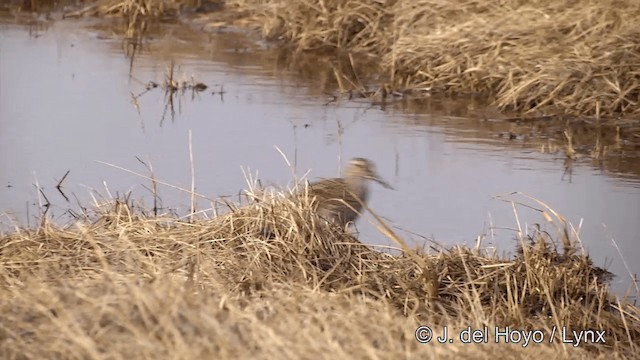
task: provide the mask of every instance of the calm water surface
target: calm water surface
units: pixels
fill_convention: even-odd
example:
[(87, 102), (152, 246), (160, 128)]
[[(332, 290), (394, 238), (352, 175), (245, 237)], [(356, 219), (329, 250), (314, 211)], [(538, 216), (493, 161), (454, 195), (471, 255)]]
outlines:
[[(397, 228), (399, 234), (416, 244), (424, 243), (424, 236), (443, 245), (474, 244), (477, 237), (483, 237), (483, 245), (501, 252), (513, 251), (516, 220), (512, 206), (491, 197), (519, 190), (547, 203), (579, 228), (581, 240), (597, 264), (617, 273), (615, 289), (621, 293), (631, 285), (629, 272), (640, 273), (640, 183), (637, 171), (594, 164), (587, 160), (574, 162), (571, 174), (566, 172), (563, 154), (541, 154), (539, 145), (496, 137), (495, 124), (469, 116), (464, 103), (429, 101), (428, 106), (408, 110), (400, 106), (382, 109), (366, 101), (340, 101), (327, 104), (332, 98), (321, 92), (315, 72), (305, 77), (279, 64), (278, 53), (237, 33), (195, 35), (177, 27), (166, 27), (166, 35), (148, 41), (132, 65), (120, 40), (81, 22), (55, 22), (36, 30), (7, 23), (0, 25), (0, 212), (4, 226), (34, 223), (37, 182), (53, 205), (51, 212), (59, 216), (77, 201), (90, 202), (92, 192), (106, 196), (130, 192), (150, 205), (149, 181), (100, 162), (110, 163), (143, 174), (149, 173), (136, 157), (152, 164), (157, 179), (188, 189), (191, 185), (189, 132), (192, 136), (196, 191), (211, 197), (233, 195), (247, 187), (243, 169), (267, 185), (292, 186), (294, 176), (277, 148), (294, 164), (297, 177), (308, 173), (309, 179), (338, 175), (343, 162), (356, 155), (374, 159), (380, 174), (396, 187), (394, 192), (374, 185), (370, 206)], [(195, 79), (209, 85), (207, 91), (196, 94), (187, 93), (174, 100), (175, 116), (171, 116), (163, 91), (157, 89), (144, 93), (148, 81), (161, 82), (171, 60), (175, 61), (177, 79)], [(160, 192), (164, 206), (187, 212), (189, 195), (164, 186)], [(358, 223), (362, 242), (393, 245), (367, 221), (368, 215)], [(539, 213), (518, 206), (518, 218), (523, 228), (545, 221)], [(54, 188), (69, 169), (63, 188), (71, 197), (69, 204)]]

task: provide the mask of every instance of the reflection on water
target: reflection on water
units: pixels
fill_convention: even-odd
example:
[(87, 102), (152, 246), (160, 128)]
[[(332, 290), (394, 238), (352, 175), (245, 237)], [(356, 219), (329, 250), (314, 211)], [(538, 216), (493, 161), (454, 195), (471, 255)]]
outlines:
[[(165, 27), (166, 36), (159, 36), (145, 44), (133, 65), (123, 52), (122, 42), (80, 22), (59, 22), (35, 37), (21, 27), (5, 24), (0, 39), (0, 198), (4, 224), (33, 222), (38, 209), (32, 204), (44, 193), (52, 204), (51, 212), (61, 217), (66, 209), (91, 200), (92, 189), (105, 196), (133, 192), (133, 197), (152, 202), (148, 180), (107, 165), (113, 164), (145, 175), (149, 173), (139, 159), (152, 165), (156, 179), (188, 189), (191, 185), (190, 144), (194, 158), (196, 192), (210, 196), (236, 196), (247, 184), (242, 168), (268, 185), (292, 186), (293, 175), (279, 151), (286, 155), (300, 177), (310, 169), (309, 178), (336, 176), (345, 160), (356, 155), (374, 159), (381, 176), (391, 181), (395, 192), (374, 185), (370, 206), (397, 227), (400, 234), (420, 245), (426, 237), (445, 245), (464, 243), (472, 245), (481, 235), (482, 245), (512, 252), (516, 226), (526, 227), (545, 222), (540, 213), (520, 207), (515, 215), (510, 204), (492, 200), (492, 196), (520, 190), (545, 202), (572, 221), (596, 263), (618, 274), (619, 292), (629, 286), (628, 272), (640, 273), (639, 256), (640, 172), (637, 159), (620, 157), (604, 162), (578, 158), (569, 165), (559, 145), (520, 135), (512, 136), (513, 124), (491, 120), (497, 116), (469, 99), (458, 101), (428, 100), (383, 107), (366, 100), (334, 100), (326, 94), (333, 81), (325, 67), (299, 72), (287, 68), (280, 53), (240, 33), (194, 34), (177, 27)], [(166, 99), (162, 89), (145, 90), (150, 81), (161, 83), (172, 59), (177, 65), (174, 76), (180, 80), (194, 79), (208, 85), (207, 91), (186, 93), (173, 99), (175, 115), (167, 117)], [(161, 205), (185, 213), (189, 205), (189, 196), (170, 187), (160, 187)], [(390, 244), (364, 218), (358, 224), (362, 241), (369, 243)], [(54, 186), (70, 171), (62, 186), (71, 201), (67, 202)], [(623, 254), (630, 269), (626, 269), (618, 252)], [(36, 183), (44, 190), (39, 196), (35, 189)]]

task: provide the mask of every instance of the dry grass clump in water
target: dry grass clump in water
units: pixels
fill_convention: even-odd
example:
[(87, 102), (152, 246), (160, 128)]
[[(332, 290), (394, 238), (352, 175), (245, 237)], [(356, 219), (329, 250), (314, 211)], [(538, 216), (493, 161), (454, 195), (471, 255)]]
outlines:
[(636, 23), (640, 15), (640, 3), (633, 0), (618, 0), (571, 2), (546, 1), (524, 2), (518, 0), (474, 2), (456, 0), (442, 1), (425, 0), (361, 1), (332, 0), (315, 2), (305, 0), (279, 1), (234, 0), (227, 3), (251, 14), (261, 25), (267, 38), (281, 38), (302, 50), (333, 48), (380, 58), (380, 71), (388, 74), (393, 87), (400, 90), (441, 91), (456, 93), (480, 92), (494, 95), (501, 109), (529, 112), (540, 110), (558, 114), (600, 115), (639, 114), (640, 88), (640, 31)]
[(140, 18), (145, 17), (151, 18), (156, 17), (162, 17), (170, 14), (174, 14), (189, 0), (97, 0), (95, 3), (81, 10), (67, 14), (70, 16), (74, 16), (88, 14), (95, 15), (118, 15), (130, 17), (133, 21)]
[[(265, 194), (249, 205), (230, 205), (229, 212), (216, 218), (188, 223), (172, 218), (148, 218), (119, 201), (98, 208), (93, 216), (64, 229), (46, 222), (36, 230), (19, 229), (0, 238), (0, 357), (7, 359), (54, 358), (249, 358), (258, 355), (262, 358), (476, 358), (550, 356), (568, 358), (633, 357), (640, 334), (640, 313), (636, 307), (613, 300), (601, 276), (586, 257), (568, 249), (561, 255), (552, 248), (553, 242), (543, 233), (534, 233), (513, 260), (488, 257), (460, 246), (434, 254), (410, 253), (397, 256), (377, 252), (358, 242), (351, 235), (315, 219), (309, 201), (295, 202), (282, 194)], [(467, 327), (496, 326), (531, 330), (540, 328), (549, 337), (553, 326), (566, 326), (569, 330), (605, 329), (607, 343), (574, 347), (559, 344), (559, 335), (553, 343), (537, 344), (490, 344), (464, 345), (454, 338), (454, 344), (419, 344), (414, 338), (415, 328), (419, 325), (448, 326), (451, 333)], [(436, 274), (437, 293), (430, 292), (428, 274)]]
[(180, 12), (181, 8), (187, 3), (191, 3), (191, 0), (95, 0), (85, 7), (78, 10), (66, 12), (64, 17), (70, 18), (83, 16), (87, 15), (105, 17), (112, 16), (123, 19), (123, 34), (126, 39), (135, 39), (139, 42), (144, 33), (148, 30), (149, 25), (159, 19), (175, 19)]

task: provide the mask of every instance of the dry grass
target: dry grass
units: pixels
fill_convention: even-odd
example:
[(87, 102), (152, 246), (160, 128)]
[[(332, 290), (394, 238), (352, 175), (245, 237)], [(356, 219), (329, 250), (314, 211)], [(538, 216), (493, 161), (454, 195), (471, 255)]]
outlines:
[[(503, 111), (515, 111), (525, 116), (554, 115), (585, 115), (599, 117), (640, 115), (640, 31), (636, 23), (640, 15), (640, 3), (634, 0), (594, 0), (561, 2), (552, 0), (526, 1), (516, 0), (490, 1), (452, 0), (324, 0), (227, 0), (225, 4), (225, 11), (212, 17), (217, 24), (228, 23), (258, 27), (267, 39), (281, 41), (300, 51), (334, 51), (352, 54), (351, 64), (374, 62), (376, 68), (357, 68), (352, 71), (383, 74), (376, 84), (380, 90), (416, 94), (443, 92), (450, 94), (482, 93), (493, 98), (496, 105)], [(174, 18), (185, 9), (209, 9), (215, 12), (223, 2), (211, 0), (98, 0), (85, 8), (67, 15), (124, 15), (127, 20), (127, 37), (135, 37), (149, 18)], [(336, 81), (343, 82), (343, 74), (336, 74)], [(48, 0), (32, 0), (36, 4)], [(353, 84), (358, 89), (364, 84)]]
[(109, 15), (128, 16), (133, 23), (142, 18), (154, 18), (163, 17), (169, 15), (175, 15), (184, 4), (194, 2), (187, 0), (120, 0), (97, 0), (90, 5), (80, 10), (69, 14), (72, 16), (86, 14), (95, 15)]
[[(68, 226), (56, 226), (45, 220), (36, 230), (18, 229), (0, 237), (0, 358), (18, 359), (231, 358), (477, 358), (551, 356), (558, 358), (634, 358), (640, 333), (640, 312), (637, 307), (615, 300), (608, 292), (603, 272), (575, 249), (575, 239), (561, 217), (546, 208), (544, 215), (559, 224), (562, 251), (557, 251), (549, 235), (539, 231), (521, 237), (522, 251), (513, 259), (484, 256), (481, 251), (458, 247), (427, 253), (409, 249), (399, 256), (376, 252), (351, 236), (314, 218), (309, 201), (294, 202), (285, 193), (253, 193), (250, 204), (230, 204), (228, 213), (187, 223), (174, 217), (149, 217), (118, 199), (98, 206)], [(607, 344), (573, 346), (560, 344), (558, 334), (551, 344), (495, 344), (463, 345), (456, 338), (454, 344), (419, 344), (414, 338), (415, 328), (420, 325), (448, 326), (452, 334), (466, 327), (499, 326), (525, 330), (542, 329), (548, 342), (553, 327), (605, 329)], [(379, 224), (391, 238), (402, 246), (404, 242)]]
[(306, 0), (280, 1), (234, 0), (227, 4), (246, 12), (259, 23), (265, 36), (271, 39), (281, 39), (301, 50), (336, 49), (378, 59), (379, 71), (386, 74), (391, 86), (398, 90), (459, 93), (479, 92), (494, 95), (496, 104), (502, 109), (529, 113), (539, 110), (549, 113), (587, 115), (636, 115), (640, 113), (640, 71), (640, 32), (635, 22), (640, 16), (640, 3), (633, 0), (624, 0), (556, 2), (551, 0), (530, 2), (515, 0), (500, 1), (366, 0), (355, 1), (331, 0), (318, 2)]
[[(384, 75), (378, 81), (379, 90), (416, 94), (443, 92), (450, 94), (480, 93), (492, 97), (500, 110), (518, 112), (523, 115), (585, 115), (599, 117), (640, 115), (640, 31), (636, 25), (640, 12), (640, 3), (634, 0), (596, 0), (561, 2), (550, 0), (524, 2), (519, 0), (491, 1), (450, 0), (329, 0), (323, 1), (301, 0), (230, 0), (225, 2), (225, 12), (214, 15), (215, 23), (257, 26), (267, 39), (281, 41), (300, 51), (333, 51), (350, 54), (359, 58), (355, 63), (367, 63), (367, 68), (354, 70)], [(98, 0), (83, 9), (66, 15), (123, 15), (127, 20), (127, 37), (135, 37), (149, 18), (174, 18), (185, 9), (209, 9), (214, 12), (223, 4), (218, 0)], [(336, 81), (342, 82), (343, 74), (336, 74)], [(376, 69), (368, 68), (370, 62), (375, 62)], [(362, 88), (364, 84), (354, 84), (356, 88)], [(34, 5), (46, 0), (33, 1)]]

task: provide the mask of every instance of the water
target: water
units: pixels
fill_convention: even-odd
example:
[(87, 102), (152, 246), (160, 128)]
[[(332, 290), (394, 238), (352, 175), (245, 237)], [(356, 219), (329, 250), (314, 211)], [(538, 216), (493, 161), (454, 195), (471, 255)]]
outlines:
[[(617, 274), (615, 289), (621, 294), (630, 286), (629, 273), (640, 273), (640, 242), (640, 177), (637, 162), (620, 160), (598, 164), (577, 160), (568, 173), (562, 154), (542, 154), (539, 143), (508, 140), (496, 135), (509, 127), (503, 123), (488, 121), (467, 108), (471, 103), (431, 100), (420, 106), (376, 106), (365, 100), (329, 102), (332, 97), (325, 95), (321, 69), (305, 76), (282, 65), (277, 51), (237, 33), (195, 34), (176, 26), (164, 28), (164, 34), (147, 43), (132, 65), (118, 37), (109, 37), (86, 22), (65, 21), (34, 29), (4, 23), (0, 29), (0, 203), (4, 228), (17, 224), (32, 224), (38, 211), (36, 183), (52, 205), (50, 212), (60, 217), (66, 208), (92, 200), (90, 194), (122, 194), (129, 192), (151, 205), (150, 181), (105, 163), (146, 175), (150, 172), (136, 158), (152, 165), (157, 179), (187, 189), (191, 187), (190, 133), (197, 192), (210, 197), (235, 196), (248, 186), (242, 168), (268, 185), (291, 186), (294, 177), (279, 150), (292, 162), (299, 177), (309, 171), (308, 178), (336, 176), (346, 159), (359, 155), (375, 160), (380, 174), (397, 189), (393, 192), (374, 184), (369, 206), (395, 226), (399, 234), (414, 244), (422, 244), (425, 237), (444, 245), (473, 244), (480, 235), (483, 246), (502, 252), (513, 251), (515, 228), (519, 225), (511, 205), (491, 198), (495, 195), (519, 191), (545, 202), (580, 229), (580, 238), (596, 263)], [(204, 92), (175, 98), (173, 117), (160, 88), (144, 93), (148, 81), (161, 82), (171, 59), (176, 62), (176, 78), (197, 80), (211, 86)], [(187, 212), (190, 196), (174, 188), (160, 187), (161, 205)], [(393, 245), (368, 222), (369, 215), (359, 221), (360, 239), (367, 243)], [(545, 221), (540, 213), (517, 206), (517, 218), (523, 228)], [(71, 202), (67, 202), (54, 186), (69, 172), (61, 187)]]

